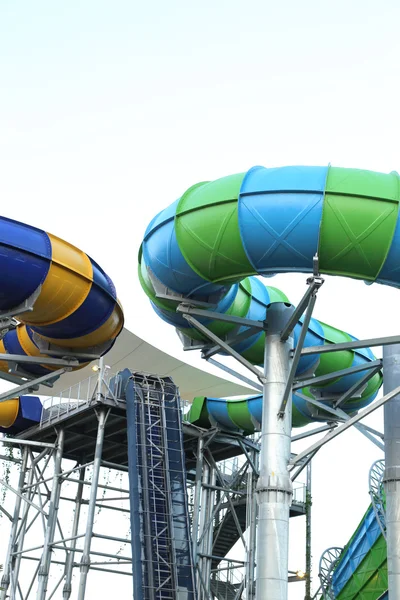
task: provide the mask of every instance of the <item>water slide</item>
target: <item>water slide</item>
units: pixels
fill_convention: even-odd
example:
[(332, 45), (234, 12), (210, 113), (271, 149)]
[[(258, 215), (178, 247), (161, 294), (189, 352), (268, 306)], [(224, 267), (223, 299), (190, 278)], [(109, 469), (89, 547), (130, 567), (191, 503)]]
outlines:
[(359, 525), (342, 553), (340, 560), (333, 574), (333, 590), (335, 599), (340, 600), (379, 600), (388, 588), (387, 555), (386, 541), (382, 533), (373, 509), (370, 505)]
[(331, 548), (324, 552), (321, 558), (319, 572), (325, 595), (340, 600), (388, 600), (388, 578), (387, 551), (385, 535), (386, 528), (385, 517), (385, 498), (382, 481), (384, 470), (383, 461), (377, 461), (370, 469), (370, 494), (372, 501), (346, 546), (341, 552), (335, 548)]
[[(289, 302), (283, 292), (262, 283), (256, 276), (270, 277), (277, 273), (301, 272), (313, 273), (313, 256), (318, 255), (320, 273), (348, 277), (400, 287), (399, 177), (397, 173), (385, 174), (361, 170), (330, 167), (312, 167), (252, 168), (247, 172), (192, 186), (175, 202), (155, 216), (147, 228), (139, 255), (139, 280), (157, 315), (177, 329), (180, 336), (195, 342), (205, 338), (175, 309), (184, 298), (205, 303), (217, 312), (255, 320), (264, 320), (272, 302)], [(260, 397), (235, 402), (203, 397), (193, 409), (192, 417), (215, 422), (225, 427), (251, 430), (260, 420)], [(296, 376), (312, 373), (319, 376), (354, 366), (367, 365), (375, 358), (369, 349), (302, 356)], [(345, 393), (353, 386), (360, 374), (342, 376), (322, 386), (311, 387), (293, 395), (293, 426), (300, 426), (322, 417), (311, 410), (304, 397), (311, 395), (329, 403), (332, 395)], [(306, 336), (304, 347), (354, 340), (353, 336), (313, 318)], [(255, 365), (263, 363), (264, 332), (256, 334), (231, 346)], [(376, 373), (359, 396), (349, 398), (342, 408), (350, 414), (367, 405), (376, 396), (382, 381), (381, 373)], [(239, 334), (246, 328), (202, 316), (199, 320), (222, 339)], [(300, 323), (294, 330), (295, 344), (299, 334)]]
[[(0, 270), (1, 274), (0, 319), (17, 316), (19, 321), (15, 328), (11, 327), (0, 340), (0, 354), (10, 354), (10, 361), (0, 360), (0, 371), (8, 373), (15, 361), (11, 355), (38, 357), (52, 357), (52, 350), (56, 352), (55, 357), (60, 358), (59, 350), (69, 354), (80, 353), (103, 355), (109, 351), (123, 327), (123, 314), (121, 306), (117, 299), (114, 285), (108, 275), (85, 253), (59, 238), (34, 227), (2, 217), (0, 221)], [(31, 400), (31, 408), (27, 407), (28, 400), (21, 397), (0, 404), (0, 426), (8, 429), (16, 425), (24, 429), (27, 425), (26, 417), (27, 411), (33, 417), (38, 406), (36, 401)], [(29, 376), (43, 376), (58, 368), (38, 362), (34, 364), (24, 363), (23, 370)], [(78, 368), (84, 367), (86, 363), (82, 360)]]

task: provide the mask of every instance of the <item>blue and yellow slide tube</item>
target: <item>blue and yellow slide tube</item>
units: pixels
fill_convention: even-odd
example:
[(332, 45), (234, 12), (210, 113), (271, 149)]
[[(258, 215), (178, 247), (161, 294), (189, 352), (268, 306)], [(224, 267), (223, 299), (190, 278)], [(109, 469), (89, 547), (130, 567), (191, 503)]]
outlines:
[[(27, 302), (33, 304), (32, 310), (16, 313), (19, 323), (17, 327), (7, 333), (0, 341), (0, 353), (34, 357), (51, 356), (51, 347), (62, 348), (69, 352), (105, 354), (112, 346), (123, 326), (123, 310), (117, 298), (115, 288), (110, 278), (93, 259), (84, 252), (65, 241), (43, 230), (0, 216), (0, 316), (12, 314)], [(30, 374), (41, 376), (56, 368), (49, 366), (24, 363), (24, 370)], [(10, 427), (10, 406), (0, 403), (0, 425)], [(8, 372), (9, 366), (7, 360), (1, 360), (0, 371)]]

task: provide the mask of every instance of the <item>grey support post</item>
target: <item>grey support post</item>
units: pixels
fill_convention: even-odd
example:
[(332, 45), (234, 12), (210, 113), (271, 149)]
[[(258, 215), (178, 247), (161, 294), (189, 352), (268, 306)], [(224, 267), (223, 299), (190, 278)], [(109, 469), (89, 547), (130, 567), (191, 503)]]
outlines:
[(4, 570), (1, 582), (1, 594), (0, 596), (1, 600), (6, 600), (9, 596), (7, 591), (11, 581), (13, 562), (13, 553), (15, 550), (16, 541), (18, 536), (18, 529), (20, 521), (20, 516), (22, 500), (22, 494), (27, 471), (28, 457), (29, 452), (28, 447), (24, 447), (18, 486), (18, 495), (16, 499), (10, 535), (6, 560), (4, 566)]
[(45, 539), (43, 547), (43, 551), (38, 572), (38, 581), (37, 600), (45, 600), (46, 596), (51, 561), (52, 545), (56, 528), (58, 508), (59, 508), (60, 490), (62, 482), (62, 460), (65, 436), (65, 432), (62, 428), (58, 434), (54, 463), (54, 472), (50, 500), (49, 504), (47, 525)]
[[(388, 579), (389, 597), (395, 599), (400, 597), (400, 394), (385, 404), (384, 413), (385, 466), (384, 483), (386, 498), (387, 551), (388, 565)], [(384, 394), (388, 393), (400, 385), (400, 344), (383, 347)]]
[(289, 376), (291, 361), (291, 351), (293, 347), (293, 338), (289, 337), (286, 341), (281, 341), (281, 333), (294, 308), (280, 303), (268, 307), (268, 329), (266, 333), (265, 348), (264, 371), (266, 380), (263, 386), (263, 409), (260, 460), (259, 466), (260, 474), (256, 490), (259, 509), (258, 515), (257, 542), (256, 600), (286, 600), (288, 596), (288, 554), (289, 514), (292, 496), (292, 485), (288, 471), (291, 443), (291, 394), (288, 400), (284, 415), (278, 416)]
[(93, 529), (95, 514), (99, 479), (103, 446), (105, 433), (105, 429), (108, 413), (105, 408), (100, 408), (98, 415), (98, 426), (95, 450), (93, 466), (92, 483), (91, 482), (86, 528), (83, 551), (80, 566), (80, 575), (78, 595), (78, 600), (84, 600), (88, 573), (90, 566), (90, 552), (93, 535)]

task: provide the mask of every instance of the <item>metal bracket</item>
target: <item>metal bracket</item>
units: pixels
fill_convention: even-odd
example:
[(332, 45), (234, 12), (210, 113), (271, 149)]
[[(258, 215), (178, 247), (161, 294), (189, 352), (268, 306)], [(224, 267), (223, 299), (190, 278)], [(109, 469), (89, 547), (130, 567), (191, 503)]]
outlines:
[(216, 307), (226, 290), (222, 290), (220, 294), (216, 294), (210, 297), (208, 301), (202, 301), (188, 298), (181, 294), (174, 292), (164, 285), (156, 276), (151, 269), (147, 265), (147, 270), (149, 278), (152, 284), (157, 298), (169, 301), (175, 302), (178, 304), (184, 302), (194, 306), (205, 307)]
[(317, 251), (313, 257), (313, 275), (314, 277), (318, 277), (320, 276), (319, 265), (319, 257)]
[(16, 329), (18, 325), (18, 321), (15, 318), (11, 317), (5, 317), (1, 319), (0, 320), (0, 340), (3, 339), (6, 334), (10, 331)]
[(23, 383), (17, 387), (7, 392), (0, 394), (0, 403), (12, 398), (19, 396), (23, 392), (28, 391), (28, 393), (35, 391), (39, 389), (39, 385), (52, 380), (56, 380), (60, 375), (67, 371), (71, 370), (71, 367), (64, 367), (36, 379), (29, 381)]
[(319, 277), (311, 277), (306, 280), (306, 283), (309, 287), (303, 297), (300, 301), (281, 334), (281, 340), (286, 341), (292, 332), (299, 320), (306, 310), (309, 305), (311, 298), (315, 296), (320, 288), (324, 284), (324, 279), (318, 276)]
[(289, 337), (302, 315), (305, 313), (304, 319), (302, 324), (298, 342), (293, 354), (293, 358), (281, 405), (278, 414), (278, 418), (283, 419), (288, 401), (292, 391), (292, 387), (296, 372), (302, 353), (304, 343), (316, 301), (318, 291), (325, 281), (319, 275), (315, 275), (307, 280), (308, 289), (289, 320), (281, 334), (281, 341), (285, 342)]
[(0, 311), (0, 322), (4, 319), (14, 317), (18, 315), (23, 313), (32, 311), (35, 303), (41, 292), (42, 286), (40, 285), (30, 296), (19, 305), (13, 308), (4, 311)]

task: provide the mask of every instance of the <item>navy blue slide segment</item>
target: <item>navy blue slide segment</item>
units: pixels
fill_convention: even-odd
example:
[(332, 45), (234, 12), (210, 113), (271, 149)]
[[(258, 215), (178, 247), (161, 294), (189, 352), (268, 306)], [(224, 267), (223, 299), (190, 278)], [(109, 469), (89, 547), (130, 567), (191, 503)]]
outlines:
[(11, 427), (0, 427), (0, 433), (4, 433), (10, 435), (15, 435), (23, 431), (40, 423), (42, 411), (42, 403), (38, 397), (30, 396), (19, 396), (19, 405), (17, 417)]
[(134, 600), (195, 600), (195, 583), (186, 489), (185, 455), (184, 455), (180, 404), (177, 389), (171, 379), (139, 375), (125, 369), (112, 381), (112, 387), (118, 396), (125, 399), (127, 405), (128, 456), (132, 542)]

